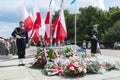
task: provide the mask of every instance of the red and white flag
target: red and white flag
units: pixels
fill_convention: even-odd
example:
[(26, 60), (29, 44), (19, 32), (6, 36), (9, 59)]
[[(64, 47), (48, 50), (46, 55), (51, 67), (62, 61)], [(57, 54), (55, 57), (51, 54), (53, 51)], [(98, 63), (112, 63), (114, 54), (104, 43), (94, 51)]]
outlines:
[(63, 40), (67, 38), (67, 33), (65, 21), (64, 12), (62, 8), (56, 18), (55, 22), (53, 26), (54, 26), (55, 30), (54, 39), (55, 37), (55, 43), (58, 44), (58, 42)]
[(48, 11), (46, 16), (45, 23), (46, 27), (45, 30), (44, 41), (48, 44), (50, 44), (50, 40), (52, 35), (52, 31), (51, 20), (51, 16), (50, 11)]
[(44, 41), (49, 45), (51, 41), (52, 33), (52, 24), (51, 19), (52, 21), (51, 16), (51, 12), (50, 12), (52, 0), (50, 0), (49, 8), (49, 12), (48, 10), (45, 20), (45, 22), (44, 22), (46, 26), (45, 30)]
[(24, 7), (23, 12), (23, 16), (22, 16), (24, 23), (24, 28), (27, 29), (27, 30), (29, 33), (32, 29), (33, 25), (33, 21), (26, 8), (27, 7)]
[(36, 5), (34, 3), (34, 6), (36, 17), (33, 27), (30, 37), (37, 43), (38, 42), (40, 42), (40, 38), (39, 29), (41, 26), (41, 17), (40, 12)]

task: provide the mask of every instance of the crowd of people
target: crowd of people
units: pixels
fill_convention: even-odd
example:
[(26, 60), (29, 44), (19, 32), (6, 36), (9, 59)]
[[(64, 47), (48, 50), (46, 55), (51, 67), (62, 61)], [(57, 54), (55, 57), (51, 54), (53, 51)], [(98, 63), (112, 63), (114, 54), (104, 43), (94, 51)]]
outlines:
[(6, 55), (13, 54), (13, 55), (17, 54), (17, 49), (15, 40), (11, 39), (12, 40), (6, 39), (6, 40), (2, 38), (0, 38), (0, 55)]

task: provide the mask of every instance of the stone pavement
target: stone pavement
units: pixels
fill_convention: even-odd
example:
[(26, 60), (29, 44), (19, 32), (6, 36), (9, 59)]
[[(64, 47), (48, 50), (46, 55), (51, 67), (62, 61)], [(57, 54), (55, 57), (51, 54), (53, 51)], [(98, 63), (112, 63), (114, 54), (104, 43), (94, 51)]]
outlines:
[[(18, 66), (18, 62), (16, 54), (15, 56), (10, 55), (8, 56), (0, 56), (0, 80), (120, 80), (120, 71), (115, 71), (115, 70), (108, 72), (107, 72), (103, 74), (96, 74), (88, 75), (82, 78), (74, 78), (62, 77), (55, 75), (57, 76), (47, 76), (43, 74), (41, 69), (34, 69), (30, 68), (31, 66), (30, 62), (31, 64), (34, 60), (34, 56), (36, 53), (36, 48), (34, 47), (30, 47), (32, 48), (27, 49), (27, 54), (25, 62), (26, 60), (26, 66)], [(120, 50), (101, 50), (103, 54), (103, 55), (98, 56), (101, 57), (103, 59), (107, 59), (112, 61), (112, 60), (116, 61), (120, 61), (119, 56), (120, 58)], [(91, 50), (87, 50), (88, 52)]]

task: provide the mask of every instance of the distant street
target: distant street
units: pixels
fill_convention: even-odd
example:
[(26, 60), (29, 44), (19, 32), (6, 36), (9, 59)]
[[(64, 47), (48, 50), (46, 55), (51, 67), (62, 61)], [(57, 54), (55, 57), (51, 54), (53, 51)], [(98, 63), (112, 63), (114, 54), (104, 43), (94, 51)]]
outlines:
[[(101, 49), (101, 53), (106, 56), (108, 56), (120, 58), (120, 50), (108, 49)], [(90, 50), (88, 50), (86, 51), (90, 52)]]

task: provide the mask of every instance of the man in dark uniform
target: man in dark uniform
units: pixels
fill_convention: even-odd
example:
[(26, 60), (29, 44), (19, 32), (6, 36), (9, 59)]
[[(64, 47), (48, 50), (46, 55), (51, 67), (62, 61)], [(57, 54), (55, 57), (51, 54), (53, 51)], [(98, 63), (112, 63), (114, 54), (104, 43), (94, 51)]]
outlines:
[(92, 28), (91, 32), (90, 30), (91, 42), (91, 53), (94, 54), (95, 54), (97, 50), (97, 46), (98, 38), (97, 37), (98, 33), (97, 29), (97, 25), (94, 25)]
[(25, 54), (25, 49), (27, 45), (28, 47), (28, 33), (26, 29), (24, 29), (24, 25), (23, 21), (20, 21), (19, 23), (19, 27), (15, 28), (15, 29), (12, 33), (11, 35), (15, 38), (16, 38), (17, 49), (18, 53), (16, 54), (18, 54), (18, 58), (19, 62), (18, 66), (25, 66), (24, 62)]

